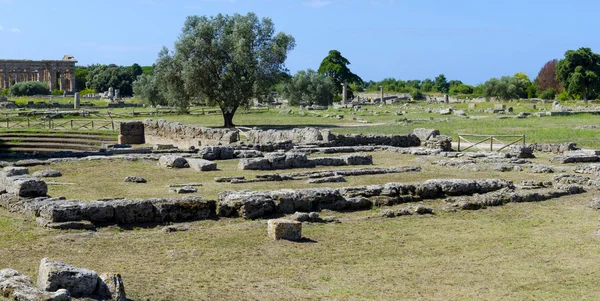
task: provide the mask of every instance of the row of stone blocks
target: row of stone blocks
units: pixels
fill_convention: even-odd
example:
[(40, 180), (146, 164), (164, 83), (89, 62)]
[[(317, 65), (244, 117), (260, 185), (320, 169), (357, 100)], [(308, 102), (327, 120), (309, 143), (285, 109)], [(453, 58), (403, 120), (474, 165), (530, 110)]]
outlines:
[(34, 284), (31, 279), (15, 270), (9, 269), (0, 270), (0, 296), (11, 298), (10, 300), (27, 301), (68, 301), (74, 298), (85, 298), (85, 300), (105, 300), (124, 301), (128, 300), (126, 296), (123, 283), (120, 275), (115, 273), (103, 273), (99, 275), (94, 271), (83, 268), (76, 267), (70, 264), (45, 258), (41, 260), (38, 273), (37, 284)]
[(265, 154), (263, 158), (258, 158), (242, 159), (239, 161), (238, 168), (242, 170), (272, 170), (298, 168), (313, 168), (317, 166), (333, 166), (356, 165), (372, 165), (373, 161), (372, 156), (367, 154), (352, 154), (339, 157), (328, 157), (308, 158), (305, 152), (289, 152), (285, 153), (275, 152)]
[(199, 197), (189, 197), (181, 199), (164, 199), (132, 200), (124, 199), (93, 201), (78, 201), (48, 198), (18, 199), (5, 194), (0, 204), (10, 211), (37, 217), (40, 224), (54, 228), (85, 228), (89, 226), (105, 224), (134, 224), (176, 222), (207, 219), (219, 217), (240, 217), (248, 219), (256, 219), (278, 213), (290, 214), (299, 211), (304, 212), (319, 211), (323, 209), (342, 211), (365, 210), (374, 206), (392, 205), (428, 199), (485, 193), (513, 186), (512, 182), (498, 179), (477, 179), (473, 180), (453, 179), (443, 179), (441, 180), (429, 180), (420, 184), (389, 183), (382, 185), (336, 188), (313, 188), (294, 190), (287, 189), (261, 192), (253, 191), (232, 191), (219, 194), (219, 201), (205, 200)]

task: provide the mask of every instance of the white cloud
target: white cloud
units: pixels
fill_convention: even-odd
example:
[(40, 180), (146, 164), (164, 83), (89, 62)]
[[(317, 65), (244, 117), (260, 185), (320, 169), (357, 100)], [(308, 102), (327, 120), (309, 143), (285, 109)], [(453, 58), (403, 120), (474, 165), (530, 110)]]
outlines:
[(303, 5), (314, 8), (321, 8), (326, 6), (332, 4), (332, 1), (316, 0), (312, 0), (307, 2), (302, 2)]
[(20, 33), (21, 31), (20, 29), (16, 28), (12, 28), (11, 27), (10, 32), (15, 33)]

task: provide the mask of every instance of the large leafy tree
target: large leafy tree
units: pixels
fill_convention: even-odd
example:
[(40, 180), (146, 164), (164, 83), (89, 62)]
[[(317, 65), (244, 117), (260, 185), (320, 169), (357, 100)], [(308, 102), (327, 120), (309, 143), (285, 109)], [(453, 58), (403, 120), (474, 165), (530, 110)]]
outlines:
[(286, 71), (284, 65), (287, 55), (296, 45), (293, 37), (284, 33), (276, 33), (272, 20), (268, 18), (259, 19), (253, 12), (246, 15), (235, 14), (231, 16), (220, 14), (216, 16), (191, 16), (187, 18), (172, 54), (164, 48), (160, 55), (154, 70), (158, 81), (168, 87), (167, 99), (178, 98), (186, 102), (192, 97), (206, 100), (209, 104), (218, 105), (222, 111), (225, 127), (234, 127), (233, 118), (239, 106), (247, 106), (252, 98), (263, 98), (268, 92), (282, 72)]
[(556, 71), (556, 67), (558, 60), (554, 59), (545, 63), (543, 67), (540, 70), (535, 81), (537, 86), (540, 91), (545, 91), (552, 88), (555, 91), (559, 92), (562, 90), (562, 86), (560, 84), (557, 79)]
[(439, 76), (435, 78), (435, 88), (437, 92), (443, 93), (447, 93), (449, 92), (449, 88), (450, 86), (444, 74), (440, 74)]
[(86, 84), (87, 88), (93, 89), (99, 92), (106, 91), (111, 87), (119, 89), (122, 96), (130, 96), (133, 94), (132, 85), (134, 79), (130, 68), (112, 64), (110, 65), (102, 65), (90, 67)]
[(580, 48), (577, 50), (568, 50), (565, 54), (565, 58), (557, 62), (556, 67), (556, 74), (559, 81), (569, 94), (573, 95), (577, 94), (581, 94), (584, 100), (587, 101), (588, 97), (600, 91), (600, 55), (592, 52), (591, 48)]
[(75, 70), (75, 74), (76, 90), (79, 91), (85, 90), (86, 88), (87, 77), (89, 72), (87, 67), (77, 66), (76, 66)]
[(137, 97), (146, 103), (156, 106), (157, 105), (165, 105), (166, 101), (163, 95), (159, 89), (156, 80), (155, 76), (143, 74), (138, 76), (136, 81), (133, 82), (133, 88), (134, 96)]
[[(338, 50), (330, 50), (328, 55), (323, 59), (318, 69), (318, 73), (331, 77), (336, 87), (337, 93), (342, 93), (342, 84), (344, 83), (349, 84), (354, 83), (358, 85), (363, 85), (364, 83), (362, 79), (357, 75), (350, 71), (348, 67), (350, 64), (349, 60), (342, 56)], [(353, 93), (352, 89), (347, 89), (347, 95), (349, 99), (353, 99)]]
[(313, 70), (309, 69), (305, 71), (303, 70), (298, 71), (290, 80), (282, 84), (281, 89), (282, 95), (287, 98), (291, 105), (308, 105), (317, 104), (326, 106), (332, 104), (336, 90), (333, 80), (329, 77), (318, 73)]
[(499, 79), (494, 77), (483, 84), (483, 97), (496, 97), (501, 100), (517, 99), (521, 97), (525, 97), (527, 95), (525, 85), (523, 82), (523, 78), (515, 75), (516, 76), (504, 76)]

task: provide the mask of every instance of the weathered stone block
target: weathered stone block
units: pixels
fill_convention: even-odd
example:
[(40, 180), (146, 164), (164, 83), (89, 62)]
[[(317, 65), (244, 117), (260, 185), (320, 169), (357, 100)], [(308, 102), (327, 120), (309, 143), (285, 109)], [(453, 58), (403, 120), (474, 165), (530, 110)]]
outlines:
[(253, 158), (249, 159), (240, 159), (238, 166), (239, 169), (244, 170), (270, 170), (271, 168), (271, 164), (268, 159), (264, 158)]
[(302, 236), (302, 223), (297, 221), (282, 219), (278, 219), (274, 220), (269, 220), (268, 222), (267, 231), (270, 238), (277, 240), (282, 240), (280, 239), (295, 241), (301, 240)]
[[(95, 296), (99, 293), (97, 290), (100, 284), (98, 283), (103, 281), (98, 277), (97, 273), (91, 270), (76, 267), (66, 263), (58, 261), (54, 261), (47, 258), (41, 260), (39, 269), (37, 282), (38, 288), (47, 291), (55, 291), (59, 289), (67, 289), (72, 296), (77, 298)], [(99, 298), (110, 298), (110, 295), (98, 296)]]
[(25, 175), (29, 174), (29, 171), (27, 167), (19, 167), (10, 166), (3, 168), (2, 172), (3, 172), (5, 176), (10, 177), (16, 176)]
[(158, 165), (161, 167), (168, 168), (185, 168), (189, 167), (189, 165), (186, 159), (186, 158), (178, 156), (161, 156), (159, 159)]
[(120, 144), (145, 144), (144, 131), (144, 126), (143, 122), (139, 121), (132, 121), (130, 122), (121, 122), (119, 131), (118, 142)]
[(348, 165), (371, 165), (373, 164), (373, 160), (371, 155), (365, 154), (350, 154), (352, 155), (347, 155), (342, 157), (342, 158), (346, 163)]
[(59, 171), (55, 170), (41, 170), (36, 172), (35, 172), (31, 175), (34, 177), (61, 177), (62, 175), (63, 174)]
[(189, 159), (188, 157), (187, 162), (189, 166), (189, 167), (197, 171), (213, 171), (217, 170), (217, 163), (203, 159)]

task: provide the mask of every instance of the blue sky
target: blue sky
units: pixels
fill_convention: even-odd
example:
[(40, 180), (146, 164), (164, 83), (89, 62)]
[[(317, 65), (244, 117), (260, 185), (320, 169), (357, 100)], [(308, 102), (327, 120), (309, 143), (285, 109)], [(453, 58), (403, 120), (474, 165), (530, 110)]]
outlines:
[(416, 79), (433, 78), (443, 72), (448, 79), (458, 79), (470, 84), (477, 84), (492, 78), (524, 71), (533, 79), (545, 62), (554, 58), (562, 58), (566, 50), (589, 46), (596, 52), (600, 52), (600, 36), (595, 15), (600, 9), (600, 1), (586, 0), (561, 1), (553, 0), (506, 0), (498, 1), (476, 0), (411, 0), (111, 0), (0, 0), (0, 58), (21, 59), (60, 59), (65, 54), (72, 54), (84, 65), (96, 63), (127, 65), (133, 64), (152, 65), (163, 45), (171, 48), (180, 31), (186, 15), (207, 15), (255, 12), (260, 17), (271, 17), (278, 31), (283, 31), (296, 37), (297, 46), (289, 56), (285, 66), (292, 72), (308, 68), (317, 69), (320, 62), (331, 49), (337, 49), (351, 62), (350, 69), (365, 80), (379, 80), (389, 77), (400, 79)]

